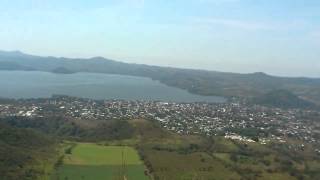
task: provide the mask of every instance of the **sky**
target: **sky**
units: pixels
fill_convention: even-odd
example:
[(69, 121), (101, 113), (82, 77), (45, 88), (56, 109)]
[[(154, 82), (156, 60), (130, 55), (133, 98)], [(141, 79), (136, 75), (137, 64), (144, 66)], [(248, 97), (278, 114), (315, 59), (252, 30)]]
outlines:
[(89, 57), (100, 56), (125, 62), (179, 67), (243, 73), (264, 72), (274, 75), (320, 77), (320, 0), (314, 0), (89, 0), (0, 0), (0, 50), (19, 50), (26, 53), (44, 56), (73, 57)]

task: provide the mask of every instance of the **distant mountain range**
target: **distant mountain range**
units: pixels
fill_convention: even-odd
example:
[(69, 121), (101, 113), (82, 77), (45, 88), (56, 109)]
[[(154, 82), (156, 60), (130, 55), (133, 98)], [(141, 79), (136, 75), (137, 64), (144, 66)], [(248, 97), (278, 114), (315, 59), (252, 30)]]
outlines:
[(279, 89), (286, 90), (292, 93), (301, 99), (315, 103), (320, 105), (320, 79), (312, 78), (295, 78), (271, 76), (261, 72), (249, 74), (229, 73), (213, 71), (186, 69), (154, 66), (139, 64), (132, 64), (106, 59), (102, 57), (97, 57), (86, 59), (48, 57), (44, 57), (25, 54), (18, 51), (10, 52), (4, 51), (0, 51), (0, 70), (42, 71), (65, 74), (81, 72), (88, 72), (127, 75), (146, 77), (159, 81), (167, 85), (187, 90), (192, 93), (203, 95), (213, 95), (229, 97), (238, 97), (253, 98), (263, 96), (268, 93)]

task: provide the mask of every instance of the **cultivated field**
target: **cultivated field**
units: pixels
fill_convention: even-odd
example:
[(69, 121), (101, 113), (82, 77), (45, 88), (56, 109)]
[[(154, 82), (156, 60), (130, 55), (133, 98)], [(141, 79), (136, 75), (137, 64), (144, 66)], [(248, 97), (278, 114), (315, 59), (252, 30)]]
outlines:
[(67, 151), (64, 156), (63, 163), (58, 169), (58, 171), (54, 174), (52, 178), (53, 180), (57, 179), (80, 180), (104, 180), (108, 179), (113, 180), (123, 179), (124, 175), (128, 180), (147, 180), (149, 179), (144, 173), (145, 168), (137, 153), (134, 149), (130, 147), (120, 146), (105, 146), (89, 143), (77, 143), (71, 150)]

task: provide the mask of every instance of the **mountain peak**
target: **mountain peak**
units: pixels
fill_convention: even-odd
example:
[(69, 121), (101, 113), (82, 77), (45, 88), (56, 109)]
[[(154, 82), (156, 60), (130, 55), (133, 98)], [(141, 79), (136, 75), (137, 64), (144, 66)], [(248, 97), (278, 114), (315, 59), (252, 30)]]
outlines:
[(16, 51), (11, 51), (11, 53), (16, 54), (24, 54), (24, 53), (18, 50), (14, 50)]
[(98, 56), (90, 58), (92, 60), (105, 60), (107, 59), (101, 56)]
[(254, 72), (253, 75), (260, 76), (267, 76), (269, 75), (263, 72)]
[(20, 56), (27, 55), (22, 52), (18, 50), (10, 51), (6, 51), (0, 50), (0, 55), (7, 56)]

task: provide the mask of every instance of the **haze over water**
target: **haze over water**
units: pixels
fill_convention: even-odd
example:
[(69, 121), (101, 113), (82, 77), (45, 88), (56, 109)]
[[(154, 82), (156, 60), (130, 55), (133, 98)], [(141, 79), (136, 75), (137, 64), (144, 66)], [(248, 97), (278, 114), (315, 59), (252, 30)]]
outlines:
[(195, 95), (180, 89), (167, 86), (151, 79), (138, 77), (118, 75), (87, 73), (65, 74), (55, 74), (51, 73), (34, 71), (30, 72), (24, 71), (0, 71), (0, 97), (9, 98), (33, 98), (50, 97), (55, 94), (97, 99), (112, 99), (135, 100), (156, 100), (182, 102), (223, 102), (226, 100), (222, 97), (210, 96), (205, 96)]

